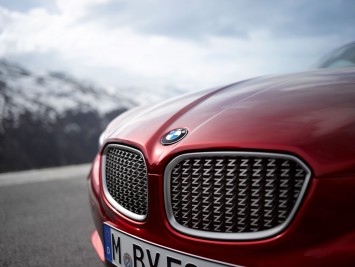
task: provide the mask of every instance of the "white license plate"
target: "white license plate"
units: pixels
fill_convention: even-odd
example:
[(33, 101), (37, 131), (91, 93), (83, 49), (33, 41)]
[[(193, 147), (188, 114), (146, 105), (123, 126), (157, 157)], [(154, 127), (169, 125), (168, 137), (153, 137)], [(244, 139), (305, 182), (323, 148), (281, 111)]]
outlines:
[(103, 224), (105, 259), (117, 266), (124, 267), (199, 267), (203, 267), (236, 266), (234, 265), (230, 265), (202, 258), (196, 256), (173, 250), (148, 242), (123, 232), (115, 228), (106, 223)]

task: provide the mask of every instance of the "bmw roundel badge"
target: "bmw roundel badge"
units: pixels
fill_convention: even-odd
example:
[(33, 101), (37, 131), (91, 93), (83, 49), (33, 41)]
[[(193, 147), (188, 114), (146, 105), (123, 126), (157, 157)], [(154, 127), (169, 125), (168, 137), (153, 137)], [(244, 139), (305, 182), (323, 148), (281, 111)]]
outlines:
[(187, 129), (183, 128), (177, 128), (164, 135), (162, 139), (161, 140), (161, 144), (166, 145), (170, 145), (175, 143), (179, 141), (184, 138), (187, 134), (188, 133)]

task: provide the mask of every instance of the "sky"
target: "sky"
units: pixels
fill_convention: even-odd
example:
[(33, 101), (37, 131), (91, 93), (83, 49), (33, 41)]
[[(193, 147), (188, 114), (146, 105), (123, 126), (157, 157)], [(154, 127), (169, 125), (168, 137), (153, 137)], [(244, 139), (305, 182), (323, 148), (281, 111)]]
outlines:
[(70, 74), (102, 84), (130, 88), (154, 88), (168, 90), (173, 87), (185, 90), (194, 90), (214, 87), (257, 76), (302, 71), (309, 69), (324, 54), (337, 47), (355, 40), (355, 1), (330, 0), (326, 1), (315, 0), (276, 0), (270, 1), (240, 0), (192, 0), (186, 1), (158, 0), (27, 0), (0, 0), (0, 57), (17, 62), (35, 71), (64, 71)]

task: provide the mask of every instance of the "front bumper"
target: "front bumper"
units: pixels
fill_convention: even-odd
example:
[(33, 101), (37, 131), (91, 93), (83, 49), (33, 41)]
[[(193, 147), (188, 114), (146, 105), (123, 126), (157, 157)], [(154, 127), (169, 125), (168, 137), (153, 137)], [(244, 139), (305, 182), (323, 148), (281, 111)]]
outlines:
[(184, 235), (173, 229), (167, 221), (164, 208), (163, 187), (163, 175), (148, 174), (149, 187), (148, 218), (143, 222), (136, 222), (125, 217), (112, 208), (103, 195), (100, 182), (99, 155), (95, 160), (88, 179), (89, 192), (92, 214), (95, 224), (97, 233), (92, 240), (94, 246), (99, 256), (103, 261), (102, 234), (103, 222), (108, 222), (115, 227), (125, 232), (143, 239), (172, 249), (202, 257), (232, 264), (246, 266), (355, 266), (355, 255), (355, 176), (344, 177), (312, 178), (308, 190), (295, 218), (287, 229), (282, 233), (274, 237), (255, 241), (227, 241), (205, 240)]

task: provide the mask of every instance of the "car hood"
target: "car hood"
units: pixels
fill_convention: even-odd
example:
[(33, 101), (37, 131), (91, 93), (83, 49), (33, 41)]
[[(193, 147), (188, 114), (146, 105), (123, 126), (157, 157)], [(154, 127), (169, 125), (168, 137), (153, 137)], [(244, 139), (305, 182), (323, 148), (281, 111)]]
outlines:
[[(105, 143), (118, 142), (139, 148), (145, 155), (150, 173), (159, 173), (171, 158), (184, 152), (220, 150), (275, 152), (293, 154), (304, 160), (310, 167), (317, 177), (355, 174), (355, 68), (336, 70), (320, 70), (282, 76), (259, 78), (241, 82), (217, 89), (212, 89), (187, 95), (154, 105), (136, 108), (125, 113), (110, 123), (105, 132)], [(178, 143), (164, 147), (160, 142), (163, 135), (176, 128), (188, 128), (188, 135)]]

